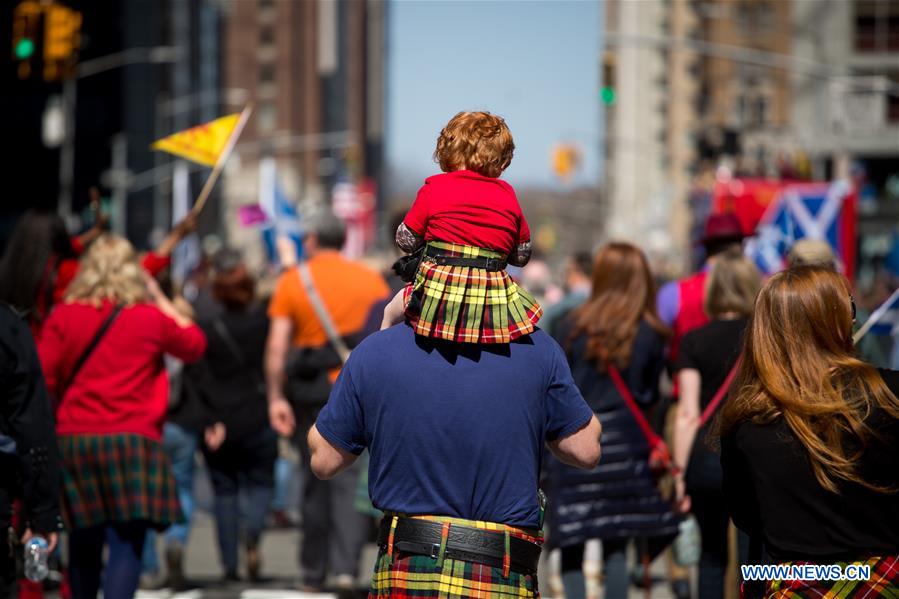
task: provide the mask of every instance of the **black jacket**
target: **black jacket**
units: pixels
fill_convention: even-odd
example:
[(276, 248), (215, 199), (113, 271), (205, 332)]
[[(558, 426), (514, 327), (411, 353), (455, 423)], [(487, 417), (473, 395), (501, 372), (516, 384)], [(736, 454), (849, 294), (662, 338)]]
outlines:
[(8, 305), (0, 304), (0, 520), (8, 521), (10, 501), (16, 496), (24, 499), (24, 515), (27, 524), (35, 531), (46, 532), (57, 530), (61, 523), (58, 499), (61, 485), (60, 463), (55, 436), (53, 415), (31, 332), (25, 322)]

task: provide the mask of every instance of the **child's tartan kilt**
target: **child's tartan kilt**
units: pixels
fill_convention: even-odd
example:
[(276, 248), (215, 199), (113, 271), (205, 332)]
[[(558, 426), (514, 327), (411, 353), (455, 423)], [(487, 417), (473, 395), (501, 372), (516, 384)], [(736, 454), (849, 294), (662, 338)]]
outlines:
[[(899, 556), (889, 556), (885, 557), (873, 557), (863, 561), (837, 563), (844, 569), (849, 564), (870, 566), (870, 579), (854, 581), (842, 580), (797, 580), (767, 581), (764, 585), (764, 598), (769, 599), (786, 599), (791, 598), (814, 599), (865, 599), (878, 597), (899, 598)], [(746, 592), (746, 583), (744, 582), (742, 595), (748, 599), (750, 594)], [(791, 562), (790, 564), (798, 565), (805, 562)]]
[(405, 296), (407, 318), (416, 334), (455, 342), (472, 343), (508, 343), (517, 338), (531, 333), (542, 314), (542, 309), (532, 295), (515, 283), (505, 271), (489, 271), (485, 269), (462, 266), (440, 266), (428, 260), (428, 253), (450, 257), (507, 259), (504, 254), (480, 248), (449, 243), (430, 241), (417, 272), (414, 283)]
[[(368, 599), (390, 598), (399, 599), (437, 598), (442, 599), (480, 598), (499, 597), (540, 598), (537, 576), (511, 571), (504, 577), (503, 569), (480, 564), (445, 558), (442, 565), (438, 567), (438, 560), (429, 556), (411, 555), (398, 552), (391, 557), (385, 548), (381, 548), (376, 563)], [(497, 532), (508, 530), (514, 536), (543, 545), (542, 533), (494, 523), (438, 516), (412, 516), (426, 520), (450, 523)], [(384, 518), (390, 518), (394, 514), (387, 514)]]
[(136, 434), (75, 434), (60, 436), (58, 442), (63, 463), (64, 492), (63, 497), (67, 525), (78, 529), (106, 523), (137, 520), (146, 521), (160, 530), (183, 520), (174, 479), (172, 475), (169, 460), (160, 443)]

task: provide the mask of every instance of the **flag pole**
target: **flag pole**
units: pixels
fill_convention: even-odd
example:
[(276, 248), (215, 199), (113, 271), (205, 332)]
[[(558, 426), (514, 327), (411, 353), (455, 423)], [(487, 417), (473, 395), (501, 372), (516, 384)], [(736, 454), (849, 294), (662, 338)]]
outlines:
[(206, 181), (191, 211), (192, 214), (199, 215), (203, 209), (210, 195), (213, 188), (223, 169), (226, 162), (230, 156), (243, 129), (253, 110), (253, 103), (248, 103), (241, 113), (233, 131), (226, 144), (209, 177)]
[(855, 334), (853, 337), (853, 343), (857, 344), (860, 340), (883, 316), (896, 299), (899, 298), (899, 288), (897, 288), (886, 301), (882, 304), (874, 311), (863, 325)]

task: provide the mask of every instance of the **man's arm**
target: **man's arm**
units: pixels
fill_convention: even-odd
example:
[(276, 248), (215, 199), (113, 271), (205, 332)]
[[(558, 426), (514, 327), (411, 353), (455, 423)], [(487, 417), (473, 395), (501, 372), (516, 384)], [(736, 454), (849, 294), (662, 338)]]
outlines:
[(295, 428), (295, 421), (293, 411), (284, 393), (286, 356), (289, 349), (293, 326), (291, 320), (286, 317), (275, 317), (271, 319), (265, 355), (265, 371), (270, 420), (272, 428), (282, 436), (291, 436)]
[(562, 462), (570, 466), (587, 470), (595, 468), (599, 461), (601, 453), (600, 442), (601, 426), (595, 414), (587, 423), (574, 433), (561, 439), (550, 442), (548, 446), (553, 455)]
[(8, 434), (16, 443), (16, 452), (21, 463), (22, 486), (26, 523), (30, 530), (51, 535), (50, 542), (54, 544), (57, 532), (62, 526), (59, 509), (57, 492), (61, 484), (60, 465), (53, 423), (53, 416), (30, 331), (23, 321), (11, 321), (11, 313), (2, 315), (3, 336), (0, 340), (0, 355), (4, 360), (4, 371), (0, 376), (5, 397), (0, 418), (9, 427)]
[(349, 467), (355, 462), (358, 456), (333, 445), (322, 436), (314, 424), (309, 431), (307, 440), (311, 455), (311, 468), (316, 477), (322, 480), (330, 479)]

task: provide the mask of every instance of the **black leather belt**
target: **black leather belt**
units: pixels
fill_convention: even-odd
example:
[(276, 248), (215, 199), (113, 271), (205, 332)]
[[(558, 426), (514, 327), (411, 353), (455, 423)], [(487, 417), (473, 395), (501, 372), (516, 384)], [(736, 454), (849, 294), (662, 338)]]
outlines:
[[(501, 532), (486, 531), (454, 524), (450, 526), (444, 557), (486, 565), (502, 569), (505, 552), (505, 535)], [(399, 517), (394, 534), (394, 552), (431, 556), (436, 559), (439, 554), (443, 523)], [(510, 570), (526, 574), (536, 574), (541, 550), (541, 546), (513, 536), (510, 539)], [(378, 543), (381, 550), (386, 550), (391, 526), (392, 518), (388, 516), (382, 520), (379, 532)]]
[(443, 266), (458, 266), (476, 268), (481, 268), (490, 271), (500, 271), (505, 270), (507, 263), (505, 259), (479, 257), (473, 258), (442, 256), (441, 255), (435, 256), (425, 254), (423, 260), (432, 262), (435, 264)]

